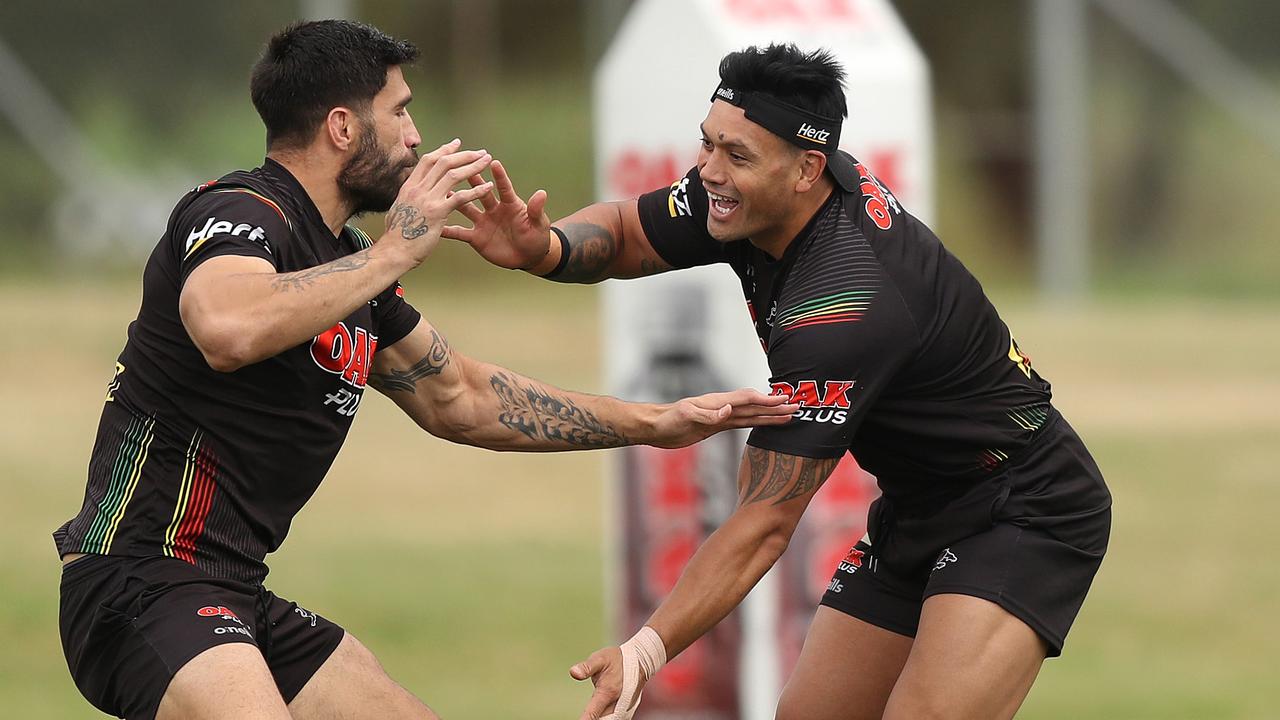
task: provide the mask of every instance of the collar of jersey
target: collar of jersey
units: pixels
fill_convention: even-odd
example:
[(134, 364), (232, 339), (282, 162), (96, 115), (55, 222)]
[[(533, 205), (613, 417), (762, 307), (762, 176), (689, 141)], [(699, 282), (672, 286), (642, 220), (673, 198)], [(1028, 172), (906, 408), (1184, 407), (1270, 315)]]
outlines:
[[(306, 221), (316, 227), (325, 229), (327, 235), (331, 235), (322, 215), (306, 190), (296, 178), (282, 165), (269, 157), (264, 160), (262, 168), (265, 175), (284, 186), (286, 199), (294, 201), (292, 204), (303, 214)], [(340, 239), (335, 238), (334, 243), (341, 243)]]

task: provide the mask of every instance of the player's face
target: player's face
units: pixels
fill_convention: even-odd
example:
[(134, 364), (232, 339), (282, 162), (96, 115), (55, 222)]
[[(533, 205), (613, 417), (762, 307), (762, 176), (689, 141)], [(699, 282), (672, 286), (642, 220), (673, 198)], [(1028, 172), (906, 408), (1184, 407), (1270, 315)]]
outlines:
[(412, 96), (399, 67), (388, 68), (387, 82), (371, 102), (369, 110), (360, 114), (361, 124), (360, 137), (354, 153), (345, 164), (339, 175), (338, 184), (350, 200), (357, 214), (370, 211), (382, 212), (390, 208), (401, 186), (409, 176), (417, 162), (416, 146), (422, 142), (407, 108)]
[(786, 241), (790, 238), (773, 238), (787, 227), (796, 202), (796, 186), (802, 154), (764, 128), (746, 119), (743, 109), (722, 101), (715, 101), (701, 127), (702, 137), (698, 163), (701, 179), (709, 199), (708, 231), (715, 240), (726, 242), (751, 238), (759, 242)]

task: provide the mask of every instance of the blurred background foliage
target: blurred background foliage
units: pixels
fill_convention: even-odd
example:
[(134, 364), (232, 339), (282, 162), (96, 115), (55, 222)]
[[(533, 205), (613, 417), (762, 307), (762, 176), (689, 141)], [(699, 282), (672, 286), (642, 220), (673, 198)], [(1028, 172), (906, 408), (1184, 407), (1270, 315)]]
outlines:
[[(1271, 297), (1279, 292), (1280, 265), (1272, 248), (1280, 222), (1280, 204), (1272, 201), (1280, 180), (1278, 153), (1189, 86), (1096, 7), (1089, 15), (1091, 217), (1089, 225), (1094, 286), (1105, 292)], [(185, 186), (260, 161), (264, 136), (247, 96), (247, 73), (267, 35), (308, 9), (307, 3), (156, 3), (133, 0), (90, 4), (12, 0), (0, 6), (0, 37), (53, 95), (112, 169), (163, 191), (155, 201), (167, 207)], [(428, 147), (456, 135), (505, 159), (525, 194), (540, 186), (550, 189), (552, 213), (571, 211), (592, 199), (590, 71), (628, 5), (627, 0), (474, 0), (470, 2), (361, 0), (346, 4), (354, 15), (418, 44), (424, 57), (407, 75), (418, 97), (412, 109)], [(894, 3), (930, 61), (935, 99), (940, 234), (987, 282), (1022, 288), (1031, 282), (1033, 156), (1030, 3), (1020, 0), (956, 3), (898, 0)], [(11, 269), (79, 267), (132, 269), (156, 238), (143, 237), (130, 249), (58, 237), (51, 219), (66, 189), (52, 170), (16, 133), (0, 133), (0, 210), (8, 230), (0, 241)], [(1261, 0), (1172, 0), (1248, 66), (1270, 80), (1280, 75), (1280, 4)], [(431, 262), (473, 282), (502, 282), (462, 248), (447, 247)]]

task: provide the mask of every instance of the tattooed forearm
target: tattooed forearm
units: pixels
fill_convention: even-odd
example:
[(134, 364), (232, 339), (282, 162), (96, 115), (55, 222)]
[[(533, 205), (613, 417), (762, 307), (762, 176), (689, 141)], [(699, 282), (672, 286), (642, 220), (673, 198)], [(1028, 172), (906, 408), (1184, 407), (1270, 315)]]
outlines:
[(521, 384), (521, 379), (498, 371), (490, 377), (490, 384), (502, 404), (498, 422), (534, 440), (558, 446), (563, 445), (582, 448), (607, 448), (630, 444), (630, 440), (610, 426), (601, 422), (590, 412), (579, 407), (567, 397), (553, 395), (545, 388), (532, 384)]
[[(749, 473), (747, 484), (740, 492), (739, 503), (743, 505), (759, 501), (772, 499), (775, 505), (806, 494), (820, 486), (837, 463), (838, 459), (808, 459), (747, 446), (746, 451)], [(799, 465), (798, 478), (795, 470)]]
[(416, 239), (427, 233), (430, 229), (426, 218), (421, 215), (417, 208), (397, 202), (389, 210), (386, 217), (386, 228), (390, 231), (400, 227), (401, 236), (408, 240)]
[(563, 270), (551, 279), (558, 282), (569, 283), (595, 282), (603, 279), (603, 272), (616, 256), (618, 249), (618, 241), (609, 230), (598, 225), (586, 223), (570, 223), (562, 228), (569, 242), (570, 256)]
[(431, 330), (432, 342), (427, 354), (407, 369), (390, 368), (385, 372), (371, 372), (368, 377), (368, 384), (383, 393), (398, 392), (416, 393), (416, 384), (419, 380), (442, 373), (450, 358), (450, 349), (446, 341), (435, 329)]
[(272, 288), (277, 291), (286, 292), (294, 290), (304, 290), (310, 287), (319, 279), (328, 275), (356, 270), (363, 268), (369, 263), (369, 250), (364, 250), (322, 265), (295, 272), (277, 274), (272, 280)]

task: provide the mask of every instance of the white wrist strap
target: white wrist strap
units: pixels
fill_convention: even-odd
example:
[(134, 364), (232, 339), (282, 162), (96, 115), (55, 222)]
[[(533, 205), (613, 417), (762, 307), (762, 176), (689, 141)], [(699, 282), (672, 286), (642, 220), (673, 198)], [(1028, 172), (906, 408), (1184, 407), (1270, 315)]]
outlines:
[(641, 693), (641, 681), (651, 679), (666, 663), (666, 650), (660, 637), (650, 626), (644, 626), (630, 639), (620, 646), (623, 664), (623, 676), (621, 692), (613, 712), (600, 720), (630, 720), (639, 704)]

